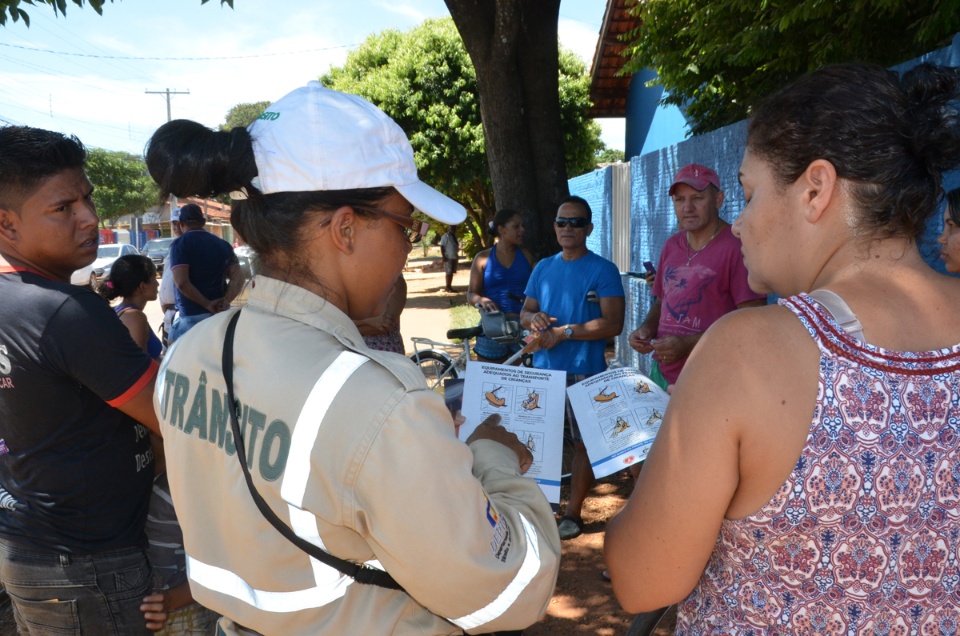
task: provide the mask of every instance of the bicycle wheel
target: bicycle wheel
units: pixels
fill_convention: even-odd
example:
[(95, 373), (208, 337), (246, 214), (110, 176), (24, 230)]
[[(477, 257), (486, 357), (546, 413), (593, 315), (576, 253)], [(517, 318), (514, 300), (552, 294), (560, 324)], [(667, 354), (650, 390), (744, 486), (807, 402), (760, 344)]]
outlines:
[(441, 379), (458, 378), (458, 373), (453, 361), (449, 356), (444, 353), (432, 350), (426, 350), (414, 353), (409, 356), (410, 360), (414, 362), (420, 369), (429, 387), (435, 389), (440, 385)]

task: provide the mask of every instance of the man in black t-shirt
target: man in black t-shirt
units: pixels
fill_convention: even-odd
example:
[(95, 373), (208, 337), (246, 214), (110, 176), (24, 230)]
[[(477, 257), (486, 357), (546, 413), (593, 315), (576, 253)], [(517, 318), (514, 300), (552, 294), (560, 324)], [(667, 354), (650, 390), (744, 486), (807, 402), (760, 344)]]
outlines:
[(160, 433), (151, 402), (157, 365), (138, 347), (110, 307), (95, 293), (69, 284), (71, 272), (92, 263), (97, 253), (99, 221), (92, 202), (92, 185), (84, 173), (85, 150), (76, 138), (30, 127), (0, 127), (0, 310), (0, 568), (0, 580), (9, 593), (21, 633), (55, 629), (69, 634), (148, 634), (139, 604), (151, 591), (151, 571), (145, 553), (144, 525), (154, 470), (149, 430)]

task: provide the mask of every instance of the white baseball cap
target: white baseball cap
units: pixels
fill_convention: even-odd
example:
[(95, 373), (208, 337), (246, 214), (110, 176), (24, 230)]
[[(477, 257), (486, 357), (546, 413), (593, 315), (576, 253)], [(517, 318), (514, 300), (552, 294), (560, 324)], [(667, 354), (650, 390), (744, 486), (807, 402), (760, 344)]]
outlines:
[(460, 204), (418, 180), (413, 150), (401, 128), (381, 110), (361, 97), (332, 90), (313, 80), (303, 87), (296, 89), (273, 104), (249, 127), (258, 174), (251, 184), (263, 193), (294, 192), (393, 187), (417, 209), (441, 223), (456, 224), (465, 220), (466, 211)]

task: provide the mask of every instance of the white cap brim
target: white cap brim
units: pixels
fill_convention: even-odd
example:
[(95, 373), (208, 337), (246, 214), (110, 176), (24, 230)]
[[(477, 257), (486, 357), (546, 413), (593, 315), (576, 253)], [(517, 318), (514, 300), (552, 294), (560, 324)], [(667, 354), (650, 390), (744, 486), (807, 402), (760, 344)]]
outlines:
[(393, 186), (403, 197), (417, 209), (437, 221), (454, 226), (464, 221), (466, 217), (466, 211), (464, 207), (452, 199), (420, 181), (409, 184)]

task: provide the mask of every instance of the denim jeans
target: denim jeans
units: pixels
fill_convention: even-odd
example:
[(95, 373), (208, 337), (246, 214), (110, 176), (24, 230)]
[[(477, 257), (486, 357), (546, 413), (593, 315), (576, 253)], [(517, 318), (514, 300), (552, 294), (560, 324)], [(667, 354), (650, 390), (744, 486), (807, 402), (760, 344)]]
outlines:
[(39, 635), (87, 635), (122, 636), (153, 633), (146, 629), (146, 620), (139, 608), (143, 598), (152, 592), (151, 568), (144, 549), (135, 548), (85, 555), (41, 551), (0, 538), (0, 579), (9, 595), (20, 634)]
[(194, 326), (205, 319), (210, 317), (214, 314), (206, 313), (188, 316), (180, 314), (174, 319), (171, 331), (168, 337), (168, 342), (172, 343), (188, 331)]

